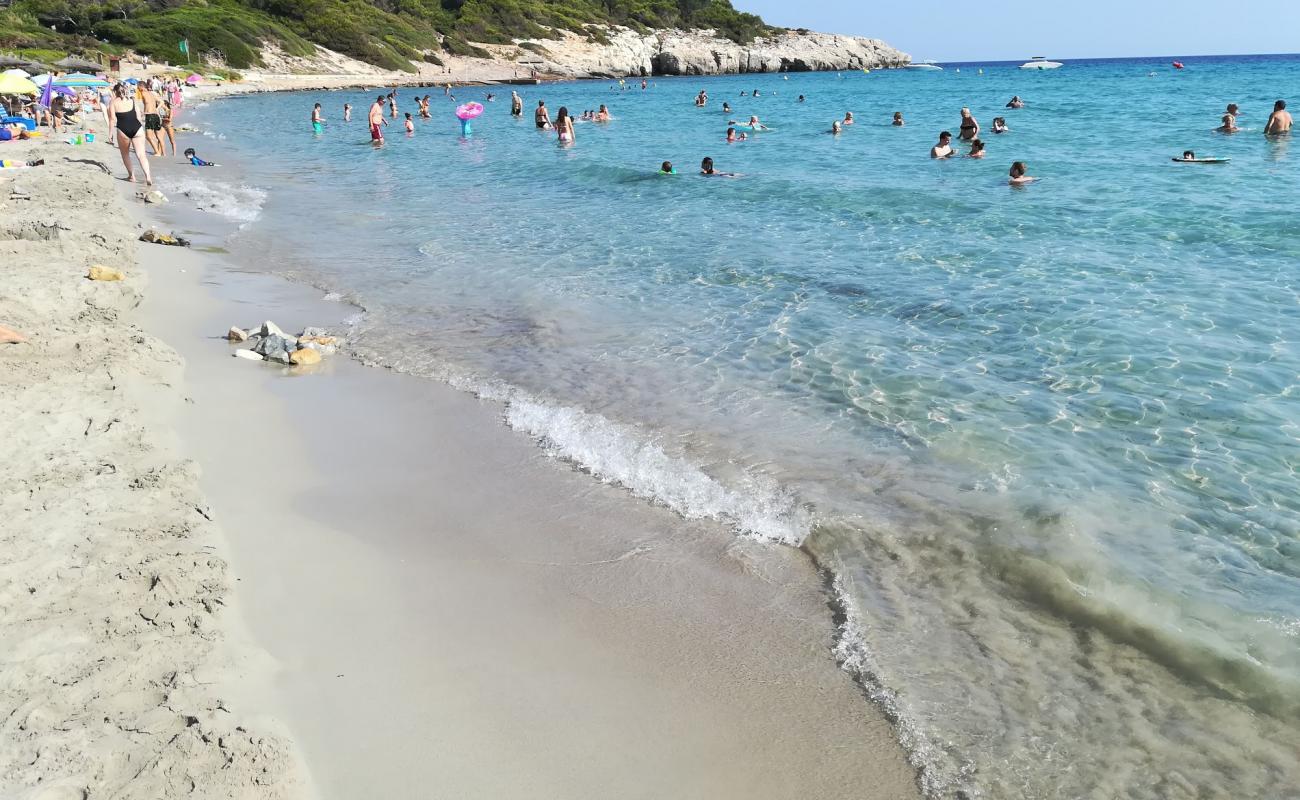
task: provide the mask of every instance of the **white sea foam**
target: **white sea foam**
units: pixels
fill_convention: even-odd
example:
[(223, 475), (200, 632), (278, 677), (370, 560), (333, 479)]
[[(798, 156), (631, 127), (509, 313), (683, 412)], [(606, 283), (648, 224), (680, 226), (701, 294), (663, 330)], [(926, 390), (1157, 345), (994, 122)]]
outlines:
[(242, 184), (234, 185), (218, 181), (210, 181), (193, 174), (184, 174), (166, 179), (166, 189), (170, 195), (181, 195), (191, 200), (197, 208), (244, 223), (251, 222), (259, 217), (267, 196), (266, 192), (258, 188)]
[(741, 488), (727, 487), (697, 466), (672, 455), (635, 427), (617, 424), (601, 416), (570, 407), (556, 406), (529, 399), (514, 398), (508, 402), (506, 418), (511, 427), (537, 437), (552, 454), (574, 462), (602, 481), (618, 483), (637, 495), (666, 505), (688, 519), (714, 519), (732, 524), (745, 533), (767, 541), (799, 546), (810, 530), (811, 514), (775, 482), (753, 477)]

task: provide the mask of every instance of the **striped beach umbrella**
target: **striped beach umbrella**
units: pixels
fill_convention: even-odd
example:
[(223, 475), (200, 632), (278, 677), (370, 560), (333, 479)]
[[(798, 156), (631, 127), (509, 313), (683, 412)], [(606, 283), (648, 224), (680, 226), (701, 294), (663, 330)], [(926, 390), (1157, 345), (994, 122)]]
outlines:
[(104, 87), (110, 85), (108, 81), (95, 76), (82, 73), (74, 73), (55, 80), (56, 85), (72, 87)]

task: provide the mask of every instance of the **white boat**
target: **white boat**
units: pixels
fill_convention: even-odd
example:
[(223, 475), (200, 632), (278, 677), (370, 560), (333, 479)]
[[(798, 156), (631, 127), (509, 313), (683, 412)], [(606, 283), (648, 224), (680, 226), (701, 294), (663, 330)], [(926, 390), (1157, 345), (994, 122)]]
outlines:
[(904, 68), (906, 69), (922, 71), (942, 71), (943, 68), (929, 61), (925, 61), (923, 62), (914, 62), (907, 64)]
[(1035, 56), (1028, 62), (1021, 65), (1019, 69), (1038, 70), (1058, 69), (1064, 65), (1060, 62), (1050, 61), (1041, 56)]

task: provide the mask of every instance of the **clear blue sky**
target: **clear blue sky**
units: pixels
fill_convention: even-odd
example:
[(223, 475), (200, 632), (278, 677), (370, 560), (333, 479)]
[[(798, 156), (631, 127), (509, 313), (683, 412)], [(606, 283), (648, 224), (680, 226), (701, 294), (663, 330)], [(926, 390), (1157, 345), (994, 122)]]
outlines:
[(1027, 59), (1033, 55), (1062, 58), (1300, 52), (1300, 0), (1057, 0), (986, 0), (982, 2), (932, 2), (917, 0), (731, 0), (737, 9), (760, 14), (769, 24), (880, 38), (918, 58), (942, 61)]

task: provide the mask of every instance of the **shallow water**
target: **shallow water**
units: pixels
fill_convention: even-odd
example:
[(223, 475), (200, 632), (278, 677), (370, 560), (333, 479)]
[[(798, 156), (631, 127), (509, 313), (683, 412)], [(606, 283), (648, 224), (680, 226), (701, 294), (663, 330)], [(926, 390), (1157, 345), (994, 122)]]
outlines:
[[(1005, 65), (966, 65), (939, 73), (886, 72), (655, 80), (648, 92), (597, 81), (523, 88), (526, 107), (612, 108), (611, 124), (579, 123), (573, 148), (509, 116), (509, 86), (462, 140), (448, 99), (432, 88), (434, 116), (407, 139), (395, 121), (383, 150), (368, 145), (364, 117), (375, 91), (249, 96), (198, 109), (190, 119), (224, 136), (200, 142), (232, 167), (195, 174), (238, 190), (187, 193), (244, 225), (229, 246), (254, 268), (291, 274), (365, 307), (351, 338), (362, 358), (510, 399), (507, 421), (598, 475), (695, 517), (721, 517), (745, 534), (805, 547), (827, 571), (845, 627), (836, 655), (893, 714), (929, 792), (994, 797), (1297, 797), (1300, 738), (1300, 278), (1300, 150), (1260, 135), (1275, 94), (1300, 79), (1300, 58), (1193, 59), (1177, 74), (1163, 60), (1076, 62), (1057, 72), (1025, 73)], [(940, 128), (956, 131), (963, 104), (985, 125), (1004, 115), (1012, 132), (986, 136), (988, 159), (932, 162), (926, 154)], [(740, 145), (723, 143), (726, 122), (755, 114), (774, 129)], [(1229, 137), (1211, 132), (1227, 102), (1239, 102), (1244, 133)], [(1009, 162), (1024, 159), (1041, 182), (1018, 190), (1004, 184)], [(1187, 148), (1233, 160), (1219, 167), (1170, 163)], [(743, 177), (705, 179), (694, 174), (703, 155)], [(327, 133), (313, 138), (308, 121), (313, 101), (325, 104)], [(824, 132), (847, 109), (859, 120), (837, 138)], [(484, 89), (458, 89), (459, 100), (483, 100)], [(1030, 105), (1016, 112), (1002, 107), (1013, 93)], [(712, 95), (707, 109), (690, 103), (701, 87)], [(682, 174), (655, 175), (665, 158)]]

